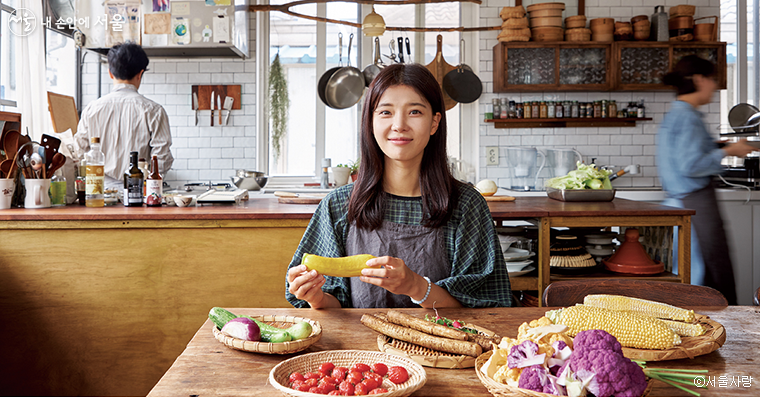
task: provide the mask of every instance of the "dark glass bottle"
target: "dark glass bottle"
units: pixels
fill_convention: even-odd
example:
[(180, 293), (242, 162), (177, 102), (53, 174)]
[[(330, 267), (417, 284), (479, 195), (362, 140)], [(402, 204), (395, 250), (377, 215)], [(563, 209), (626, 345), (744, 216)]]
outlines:
[(162, 177), (159, 172), (157, 155), (152, 157), (151, 167), (151, 171), (146, 181), (146, 191), (145, 202), (148, 207), (160, 207), (162, 204)]
[(142, 206), (143, 196), (143, 184), (144, 176), (138, 165), (138, 152), (132, 151), (130, 154), (130, 164), (128, 169), (124, 176), (124, 188), (122, 201), (125, 206), (132, 207), (138, 207)]

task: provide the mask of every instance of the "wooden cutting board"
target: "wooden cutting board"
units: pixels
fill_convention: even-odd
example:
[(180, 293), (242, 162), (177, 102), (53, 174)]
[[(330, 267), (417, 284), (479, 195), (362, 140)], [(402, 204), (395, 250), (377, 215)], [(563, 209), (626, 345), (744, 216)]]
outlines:
[(277, 191), (273, 194), (278, 197), (278, 202), (285, 204), (319, 204), (326, 194), (322, 193), (312, 193), (308, 194)]
[(504, 202), (515, 201), (515, 197), (511, 196), (501, 195), (495, 195), (491, 196), (484, 196), (487, 202)]
[(455, 106), (456, 106), (457, 102), (450, 98), (443, 88), (443, 80), (447, 73), (457, 68), (449, 64), (444, 60), (442, 52), (442, 35), (437, 35), (437, 52), (435, 57), (432, 62), (425, 66), (435, 77), (441, 89), (444, 99), (444, 103), (446, 110), (449, 110)]

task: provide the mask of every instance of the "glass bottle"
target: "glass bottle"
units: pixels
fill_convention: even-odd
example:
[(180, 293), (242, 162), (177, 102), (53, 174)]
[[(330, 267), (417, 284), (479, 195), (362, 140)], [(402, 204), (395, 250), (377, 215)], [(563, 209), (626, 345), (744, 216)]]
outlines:
[(66, 206), (66, 194), (67, 186), (66, 179), (63, 173), (63, 168), (59, 168), (54, 174), (51, 179), (50, 195), (51, 199), (51, 206)]
[(555, 118), (562, 118), (564, 117), (563, 112), (563, 107), (562, 102), (558, 101), (555, 105)]
[(79, 159), (76, 171), (77, 173), (75, 184), (75, 188), (77, 193), (78, 203), (83, 206), (86, 204), (86, 161), (84, 155)]
[(541, 101), (539, 105), (539, 118), (547, 118), (548, 116), (548, 106), (545, 101)]
[(601, 102), (599, 101), (594, 101), (593, 104), (593, 114), (594, 118), (600, 118), (602, 117), (601, 108)]
[(524, 117), (524, 113), (523, 104), (521, 103), (517, 103), (516, 106), (516, 118), (521, 119)]
[(539, 118), (540, 116), (540, 106), (538, 101), (533, 101), (531, 107), (531, 117), (535, 119)]
[(578, 118), (579, 116), (579, 106), (578, 101), (573, 101), (572, 103), (571, 112), (572, 118)]
[(645, 116), (645, 110), (644, 99), (640, 99), (638, 104), (637, 107), (637, 118), (644, 118)]
[(524, 111), (524, 118), (528, 119), (532, 118), (532, 109), (531, 102), (524, 102), (524, 107), (523, 105)]
[(547, 118), (549, 118), (553, 119), (556, 117), (555, 114), (555, 105), (553, 101), (549, 101), (551, 102), (547, 102)]
[(485, 120), (490, 120), (494, 118), (493, 111), (493, 105), (491, 104), (486, 104), (485, 114), (484, 116)]
[(516, 105), (514, 100), (510, 100), (508, 103), (508, 118), (512, 119), (516, 118)]
[(503, 119), (507, 119), (508, 117), (508, 102), (507, 98), (501, 98), (500, 109), (501, 109), (500, 118)]
[(105, 159), (100, 147), (100, 137), (92, 137), (90, 140), (90, 150), (85, 154), (86, 166), (86, 178), (85, 199), (87, 207), (104, 207), (104, 165)]
[(608, 105), (609, 107), (608, 111), (609, 117), (617, 117), (617, 105), (615, 100), (611, 100)]
[(601, 103), (601, 117), (603, 118), (607, 118), (608, 116), (608, 101), (606, 100), (602, 100)]
[(159, 171), (158, 161), (157, 156), (153, 155), (151, 163), (151, 171), (149, 175), (146, 179), (146, 191), (145, 202), (148, 207), (160, 207), (162, 204), (162, 177)]
[(492, 100), (493, 114), (493, 119), (499, 119), (500, 117), (501, 110), (500, 109), (500, 102), (499, 98), (493, 98)]
[(142, 206), (143, 197), (144, 175), (142, 171), (139, 167), (138, 152), (132, 151), (130, 154), (130, 164), (128, 169), (124, 176), (123, 198), (122, 199), (124, 206), (133, 207), (137, 207)]

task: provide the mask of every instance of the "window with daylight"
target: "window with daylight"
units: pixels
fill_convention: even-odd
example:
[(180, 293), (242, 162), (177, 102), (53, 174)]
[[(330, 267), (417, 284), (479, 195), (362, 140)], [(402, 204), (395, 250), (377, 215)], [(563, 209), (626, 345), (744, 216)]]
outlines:
[(14, 37), (9, 27), (9, 19), (15, 10), (15, 1), (11, 0), (0, 0), (0, 99), (0, 110), (7, 111), (16, 111), (16, 96), (15, 49)]
[[(286, 81), (290, 104), (287, 113), (287, 130), (281, 137), (274, 133), (272, 125), (259, 124), (260, 128), (268, 127), (266, 144), (261, 141), (257, 156), (267, 159), (268, 174), (275, 178), (291, 177), (297, 180), (313, 180), (318, 173), (323, 158), (330, 158), (333, 166), (350, 163), (357, 159), (363, 97), (358, 104), (340, 111), (325, 105), (318, 95), (319, 82), (323, 72), (335, 67), (350, 65), (362, 70), (374, 60), (374, 38), (364, 38), (361, 29), (341, 24), (318, 22), (277, 12), (270, 12), (268, 22), (268, 61), (270, 66), (278, 55)], [(433, 26), (437, 27), (460, 26), (460, 2), (419, 5), (375, 5), (375, 11), (382, 16), (389, 26)], [(381, 61), (386, 65), (400, 60), (402, 49), (405, 62), (431, 63), (436, 53), (436, 32), (424, 33), (387, 31), (379, 38)], [(292, 7), (292, 11), (307, 15), (357, 23), (361, 23), (364, 15), (370, 11), (368, 5), (362, 14), (362, 5), (348, 2), (329, 2), (325, 4), (304, 4)], [(444, 56), (449, 64), (459, 64), (459, 32), (444, 32)], [(448, 123), (449, 149), (459, 151), (459, 105), (447, 113)], [(410, 43), (408, 53), (405, 44), (400, 50), (397, 43), (399, 38)], [(272, 106), (267, 99), (268, 104), (260, 103), (261, 113), (274, 111), (264, 106)], [(284, 4), (290, 0), (272, 0), (270, 4)], [(279, 152), (275, 151), (274, 139), (280, 139)], [(258, 82), (266, 87), (267, 79)], [(342, 34), (342, 47), (338, 44)], [(265, 166), (260, 159), (259, 166)]]

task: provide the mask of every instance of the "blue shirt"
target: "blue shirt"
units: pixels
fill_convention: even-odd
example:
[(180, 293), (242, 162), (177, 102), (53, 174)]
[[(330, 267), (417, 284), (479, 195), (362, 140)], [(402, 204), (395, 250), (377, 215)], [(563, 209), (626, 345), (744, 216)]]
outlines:
[(718, 147), (715, 139), (711, 137), (702, 119), (703, 114), (686, 102), (677, 100), (672, 103), (670, 110), (665, 116), (656, 137), (656, 161), (658, 173), (663, 188), (669, 198), (681, 199), (691, 193), (706, 187), (710, 182), (712, 176), (723, 172), (723, 168), (720, 163), (726, 152)]
[[(510, 307), (512, 295), (506, 265), (490, 211), (485, 200), (479, 192), (469, 185), (459, 184), (457, 204), (448, 223), (443, 225), (444, 243), (447, 256), (451, 264), (451, 276), (436, 283), (466, 307)], [(348, 233), (347, 206), (353, 187), (353, 183), (339, 188), (327, 195), (319, 204), (287, 269), (300, 264), (304, 252), (327, 257), (341, 257), (346, 255), (345, 245)], [(384, 220), (398, 224), (419, 225), (423, 218), (422, 197), (406, 198), (389, 195), (385, 201)], [(352, 307), (349, 278), (328, 277), (322, 289), (336, 297), (344, 308)], [(299, 300), (289, 292), (286, 278), (286, 299), (297, 308), (310, 307), (306, 301)]]

